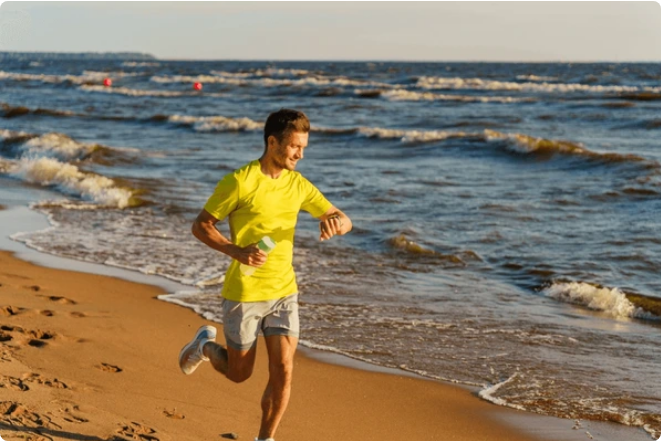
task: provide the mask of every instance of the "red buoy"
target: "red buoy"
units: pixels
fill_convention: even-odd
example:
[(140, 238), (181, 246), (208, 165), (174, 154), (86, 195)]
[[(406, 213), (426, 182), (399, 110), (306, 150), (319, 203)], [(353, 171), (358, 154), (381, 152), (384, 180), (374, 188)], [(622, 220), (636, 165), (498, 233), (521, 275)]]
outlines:
[(103, 82), (104, 86), (109, 87), (112, 85), (112, 80), (109, 78), (105, 78)]
[(202, 90), (202, 84), (198, 82), (195, 82), (193, 85), (193, 87), (194, 89), (200, 91), (198, 90)]

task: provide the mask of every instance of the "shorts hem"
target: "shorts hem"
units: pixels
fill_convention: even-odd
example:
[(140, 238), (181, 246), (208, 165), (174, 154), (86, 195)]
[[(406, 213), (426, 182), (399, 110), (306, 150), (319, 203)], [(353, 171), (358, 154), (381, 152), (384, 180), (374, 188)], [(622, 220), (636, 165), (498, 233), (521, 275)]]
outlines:
[(226, 342), (227, 346), (239, 351), (249, 350), (255, 346), (257, 342), (257, 340), (255, 340), (249, 343), (244, 344), (240, 344), (236, 343), (231, 340), (226, 336)]
[(265, 337), (274, 336), (286, 336), (298, 338), (300, 333), (293, 330), (282, 328), (274, 327), (270, 327), (263, 330), (263, 334)]

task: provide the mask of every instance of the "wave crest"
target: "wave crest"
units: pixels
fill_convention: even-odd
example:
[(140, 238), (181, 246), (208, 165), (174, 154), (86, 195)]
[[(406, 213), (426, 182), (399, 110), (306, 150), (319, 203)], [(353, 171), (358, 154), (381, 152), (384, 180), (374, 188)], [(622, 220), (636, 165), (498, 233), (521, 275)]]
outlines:
[(82, 172), (74, 165), (62, 162), (52, 158), (39, 158), (37, 159), (22, 159), (19, 164), (14, 174), (23, 177), (26, 181), (46, 186), (53, 185), (68, 193), (72, 193), (96, 202), (104, 206), (120, 208), (135, 206), (139, 204), (132, 190), (118, 187), (112, 179), (96, 174)]
[(556, 282), (547, 288), (543, 289), (543, 293), (547, 296), (561, 301), (586, 307), (592, 310), (604, 312), (613, 318), (620, 319), (634, 318), (659, 320), (660, 318), (645, 310), (636, 306), (629, 300), (624, 292), (617, 288), (602, 287), (584, 282)]
[(203, 116), (199, 117), (195, 116), (175, 115), (168, 117), (170, 123), (176, 123), (192, 125), (195, 131), (204, 132), (217, 132), (240, 131), (258, 131), (263, 130), (263, 123), (257, 122), (247, 117), (237, 118), (232, 118), (221, 116)]

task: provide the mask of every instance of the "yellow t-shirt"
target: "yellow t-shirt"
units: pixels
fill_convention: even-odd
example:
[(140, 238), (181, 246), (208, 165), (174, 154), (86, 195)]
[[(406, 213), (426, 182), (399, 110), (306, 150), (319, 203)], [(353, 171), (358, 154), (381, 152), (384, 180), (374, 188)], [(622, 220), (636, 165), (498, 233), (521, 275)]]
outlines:
[(327, 212), (333, 206), (319, 190), (298, 172), (283, 170), (277, 180), (265, 175), (261, 170), (260, 162), (255, 160), (224, 177), (218, 184), (214, 192), (203, 208), (220, 221), (228, 216), (232, 242), (241, 247), (257, 242), (265, 236), (269, 236), (276, 244), (275, 248), (269, 253), (267, 261), (250, 276), (243, 275), (240, 270), (238, 261), (233, 260), (226, 274), (222, 295), (226, 299), (242, 302), (253, 302), (277, 299), (299, 292), (292, 264), (295, 227), (299, 211), (303, 209), (316, 218)]

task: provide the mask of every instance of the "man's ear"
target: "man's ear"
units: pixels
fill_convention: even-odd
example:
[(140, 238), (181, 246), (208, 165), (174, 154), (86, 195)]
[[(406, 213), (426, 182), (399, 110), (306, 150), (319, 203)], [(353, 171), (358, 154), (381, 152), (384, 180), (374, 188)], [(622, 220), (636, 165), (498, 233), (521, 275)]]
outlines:
[(270, 135), (267, 140), (267, 150), (269, 150), (277, 146), (278, 142), (277, 138), (273, 135)]

